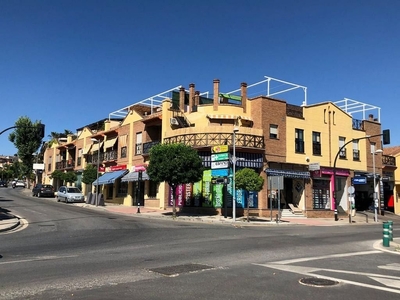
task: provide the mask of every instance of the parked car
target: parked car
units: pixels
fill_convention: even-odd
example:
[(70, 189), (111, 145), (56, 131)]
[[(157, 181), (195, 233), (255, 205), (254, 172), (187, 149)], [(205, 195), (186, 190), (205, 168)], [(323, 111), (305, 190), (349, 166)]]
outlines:
[(36, 184), (36, 185), (32, 190), (32, 196), (35, 197), (54, 197), (54, 188), (52, 185), (44, 184)]
[(57, 194), (57, 200), (58, 202), (62, 201), (66, 203), (79, 202), (84, 202), (84, 196), (78, 187), (72, 187), (62, 186), (58, 189)]
[(21, 180), (17, 180), (17, 182), (16, 180), (14, 184), (13, 182), (13, 187), (21, 187), (25, 188), (26, 186), (25, 182)]
[(4, 180), (1, 180), (0, 183), (0, 187), (8, 187), (8, 182)]

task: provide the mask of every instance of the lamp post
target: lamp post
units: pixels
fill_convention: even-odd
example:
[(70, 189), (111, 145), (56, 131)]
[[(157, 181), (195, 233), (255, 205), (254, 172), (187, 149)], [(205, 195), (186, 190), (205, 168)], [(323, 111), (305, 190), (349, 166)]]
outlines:
[[(96, 206), (98, 206), (98, 188), (99, 184), (98, 183), (99, 173), (99, 169), (100, 153), (100, 144), (99, 146), (97, 152), (97, 171), (96, 184), (97, 182), (96, 189)], [(96, 143), (99, 144), (101, 143), (99, 142), (101, 141), (95, 138), (91, 138), (91, 141)]]
[(378, 209), (379, 201), (378, 193), (376, 191), (376, 176), (375, 155), (378, 153), (382, 153), (383, 151), (384, 150), (380, 149), (375, 150), (375, 147), (373, 153), (372, 151), (373, 163), (373, 188), (374, 194), (373, 192), (374, 198), (374, 210), (375, 222), (378, 222), (378, 216), (377, 218), (378, 212), (377, 214)]
[(239, 128), (235, 126), (233, 130), (233, 147), (232, 168), (233, 172), (232, 177), (232, 194), (233, 198), (232, 209), (232, 213), (233, 221), (236, 222), (236, 190), (235, 183), (236, 163), (236, 134), (239, 130)]

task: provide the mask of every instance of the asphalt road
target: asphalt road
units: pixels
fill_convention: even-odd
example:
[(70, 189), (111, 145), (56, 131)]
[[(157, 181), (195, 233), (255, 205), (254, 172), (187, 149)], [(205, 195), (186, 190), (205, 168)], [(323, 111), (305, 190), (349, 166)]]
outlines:
[[(124, 216), (65, 204), (46, 199), (24, 196), (20, 190), (0, 189), (0, 205), (27, 220), (28, 225), (15, 232), (0, 234), (0, 299), (239, 299), (365, 299), (398, 299), (400, 292), (400, 255), (375, 250), (372, 245), (383, 236), (380, 224), (332, 227), (319, 227), (291, 225), (277, 226), (234, 227), (228, 224), (209, 224)], [(304, 278), (305, 284), (299, 283)]]

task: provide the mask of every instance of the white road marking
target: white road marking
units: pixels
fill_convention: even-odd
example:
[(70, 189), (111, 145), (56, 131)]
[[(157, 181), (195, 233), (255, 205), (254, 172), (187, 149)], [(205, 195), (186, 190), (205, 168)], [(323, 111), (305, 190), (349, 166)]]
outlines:
[(400, 271), (400, 264), (398, 263), (392, 263), (394, 264), (390, 264), (383, 266), (378, 266), (378, 268), (390, 270)]
[[(341, 272), (345, 273), (349, 273), (349, 271), (345, 271), (325, 269), (319, 268), (301, 267), (290, 265), (285, 265), (270, 263), (272, 264), (253, 264), (256, 265), (276, 269), (299, 274), (307, 276), (320, 278), (327, 279), (340, 282), (362, 287), (370, 288), (372, 289), (385, 291), (393, 293), (400, 294), (400, 289), (397, 289), (367, 284), (362, 283), (354, 281), (346, 280), (334, 277), (321, 275), (317, 274), (314, 274), (314, 272), (321, 271), (327, 271), (341, 273)], [(388, 278), (393, 278), (400, 279), (400, 278), (391, 276), (384, 276)], [(366, 275), (362, 273), (354, 272), (352, 273), (360, 275)], [(389, 279), (385, 282), (392, 284), (394, 283), (392, 279), (389, 283)], [(379, 277), (383, 277), (383, 275), (374, 274), (374, 276)]]
[(293, 259), (280, 261), (272, 262), (275, 264), (288, 264), (302, 262), (316, 260), (331, 258), (346, 257), (352, 256), (365, 255), (381, 253), (382, 252), (377, 250), (373, 250), (371, 251), (353, 252), (349, 253), (337, 254), (328, 255), (312, 257), (304, 258)]
[(400, 290), (400, 279), (397, 280), (393, 279), (380, 278), (374, 277), (368, 277), (379, 282), (382, 284), (383, 284), (390, 287), (399, 288)]
[(7, 264), (19, 263), (30, 262), (48, 260), (53, 260), (67, 258), (77, 257), (79, 255), (72, 255), (68, 256), (49, 256), (37, 257), (29, 259), (21, 260), (10, 261), (0, 262), (0, 265)]

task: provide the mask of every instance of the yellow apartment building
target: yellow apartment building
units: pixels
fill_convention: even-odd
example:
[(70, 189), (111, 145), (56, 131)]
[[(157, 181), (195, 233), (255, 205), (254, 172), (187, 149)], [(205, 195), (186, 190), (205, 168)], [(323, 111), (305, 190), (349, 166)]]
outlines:
[[(236, 91), (222, 92), (221, 83), (217, 78), (213, 81), (212, 92), (199, 92), (192, 83), (187, 90), (181, 86), (174, 88), (110, 113), (109, 118), (79, 128), (76, 134), (64, 140), (53, 141), (52, 145), (45, 150), (44, 159), (45, 167), (43, 180), (56, 186), (61, 183), (53, 182), (50, 175), (55, 170), (77, 172), (78, 179), (75, 185), (81, 188), (85, 194), (94, 190), (93, 186), (87, 186), (81, 182), (82, 172), (88, 164), (98, 165), (99, 177), (93, 185), (98, 185), (106, 201), (126, 205), (137, 205), (165, 209), (172, 205), (170, 188), (164, 183), (152, 182), (146, 172), (150, 148), (159, 143), (183, 143), (197, 150), (205, 168), (203, 179), (199, 182), (180, 186), (176, 196), (177, 206), (188, 211), (210, 213), (222, 213), (226, 200), (229, 214), (235, 201), (237, 215), (243, 215), (248, 204), (251, 214), (261, 216), (275, 216), (278, 206), (287, 210), (292, 205), (297, 206), (307, 217), (322, 217), (333, 216), (335, 187), (333, 182), (336, 177), (336, 197), (339, 208), (348, 212), (349, 202), (347, 190), (353, 183), (352, 178), (372, 173), (372, 162), (371, 149), (381, 146), (381, 127), (379, 122), (373, 119), (355, 121), (349, 112), (333, 102), (324, 102), (308, 106), (305, 100), (301, 105), (294, 105), (275, 98), (269, 91), (270, 78), (250, 86), (242, 82)], [(232, 177), (233, 161), (236, 169), (252, 168), (265, 179), (264, 188), (259, 192), (232, 191)], [(268, 83), (267, 94), (248, 98), (248, 90), (260, 84)], [(226, 187), (227, 191), (223, 199), (223, 185), (212, 183), (216, 177), (227, 177), (231, 179)], [(213, 150), (216, 145), (228, 151), (220, 156), (221, 160), (216, 163)], [(382, 175), (382, 155), (378, 153), (374, 173)], [(356, 185), (356, 192), (364, 194), (364, 190), (371, 190), (369, 176), (364, 186)], [(368, 200), (362, 199), (356, 205), (363, 207)], [(339, 149), (347, 142), (351, 142), (339, 153)], [(294, 84), (298, 88), (305, 88)]]

